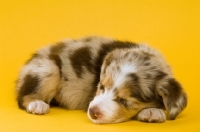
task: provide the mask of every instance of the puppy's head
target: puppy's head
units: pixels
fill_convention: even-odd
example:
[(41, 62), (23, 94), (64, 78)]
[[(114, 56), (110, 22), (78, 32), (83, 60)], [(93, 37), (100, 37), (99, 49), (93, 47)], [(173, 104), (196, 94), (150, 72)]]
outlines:
[(170, 68), (160, 54), (146, 46), (141, 45), (137, 48), (133, 49), (121, 49), (115, 50), (110, 53), (105, 57), (101, 70), (100, 80), (97, 91), (96, 95), (90, 103), (88, 110), (88, 117), (95, 123), (116, 123), (126, 121), (130, 119), (143, 109), (151, 107), (162, 108), (166, 108), (169, 114), (169, 119), (174, 119), (185, 107), (187, 103), (186, 96), (181, 87), (179, 83), (172, 77), (172, 73)]

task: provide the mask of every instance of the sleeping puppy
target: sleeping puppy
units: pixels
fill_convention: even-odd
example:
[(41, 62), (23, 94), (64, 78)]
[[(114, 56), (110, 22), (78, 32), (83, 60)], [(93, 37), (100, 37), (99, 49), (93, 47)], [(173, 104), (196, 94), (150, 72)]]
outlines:
[[(180, 112), (186, 107), (187, 103), (186, 95), (181, 86), (175, 79), (169, 66), (161, 55), (155, 50), (147, 46), (126, 41), (127, 42), (100, 37), (89, 37), (76, 40), (69, 40), (60, 42), (56, 44), (44, 48), (35, 53), (32, 57), (23, 67), (20, 72), (16, 87), (17, 99), (19, 108), (24, 109), (29, 113), (41, 115), (49, 112), (49, 108), (52, 101), (57, 102), (61, 106), (71, 110), (87, 110), (88, 117), (95, 123), (117, 123), (126, 121), (134, 118), (140, 121), (151, 122), (164, 122), (167, 117), (171, 120), (175, 119)], [(164, 112), (165, 109), (167, 112), (167, 116)]]

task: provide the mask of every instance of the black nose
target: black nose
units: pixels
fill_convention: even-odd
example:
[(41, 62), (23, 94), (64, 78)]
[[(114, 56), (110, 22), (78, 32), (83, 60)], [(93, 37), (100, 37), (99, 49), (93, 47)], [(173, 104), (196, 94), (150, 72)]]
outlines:
[(100, 111), (97, 107), (94, 107), (89, 109), (89, 114), (91, 118), (95, 120), (100, 118), (102, 115)]

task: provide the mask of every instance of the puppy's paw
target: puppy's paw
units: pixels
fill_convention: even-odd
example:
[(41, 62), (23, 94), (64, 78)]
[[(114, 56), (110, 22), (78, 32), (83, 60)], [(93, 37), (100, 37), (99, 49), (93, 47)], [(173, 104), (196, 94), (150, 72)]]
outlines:
[(165, 122), (166, 118), (166, 116), (163, 110), (162, 109), (154, 108), (148, 108), (143, 110), (137, 115), (137, 119), (140, 121), (146, 122), (159, 123)]
[(27, 108), (27, 112), (34, 114), (36, 114), (40, 115), (45, 114), (49, 112), (49, 105), (44, 102), (40, 100), (35, 101), (30, 103), (29, 104)]

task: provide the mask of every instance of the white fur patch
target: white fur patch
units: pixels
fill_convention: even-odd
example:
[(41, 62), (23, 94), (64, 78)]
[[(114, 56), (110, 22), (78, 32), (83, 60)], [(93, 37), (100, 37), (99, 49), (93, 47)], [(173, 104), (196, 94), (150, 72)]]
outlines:
[(39, 114), (39, 115), (48, 113), (49, 111), (49, 105), (44, 102), (40, 100), (37, 100), (37, 101), (29, 103), (27, 110), (27, 112), (34, 114)]
[(121, 71), (118, 71), (114, 73), (114, 77), (113, 78), (115, 79), (113, 79), (115, 83), (114, 84), (114, 88), (118, 88), (119, 87), (123, 84), (124, 84), (125, 78), (126, 80), (126, 75), (130, 73), (135, 73), (137, 70), (136, 65), (135, 67), (134, 63), (125, 63), (124, 65), (123, 63), (120, 67)]
[(89, 111), (88, 112), (88, 117), (95, 123), (104, 123), (111, 122), (109, 121), (113, 119), (112, 118), (116, 115), (116, 111), (118, 106), (116, 103), (117, 102), (112, 101), (113, 95), (113, 91), (111, 90), (104, 90), (106, 91), (102, 94), (100, 94), (94, 98), (94, 99), (90, 104), (89, 108), (96, 107), (98, 107), (100, 109), (102, 116), (101, 118), (97, 120), (93, 120), (90, 116)]

